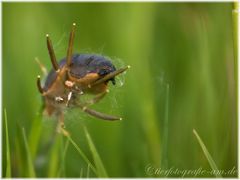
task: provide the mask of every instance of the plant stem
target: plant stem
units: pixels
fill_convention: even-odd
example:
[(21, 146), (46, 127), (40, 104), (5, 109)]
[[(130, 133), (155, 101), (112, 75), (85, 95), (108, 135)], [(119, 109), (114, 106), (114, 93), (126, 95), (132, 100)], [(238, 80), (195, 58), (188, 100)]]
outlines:
[(5, 128), (6, 144), (6, 153), (7, 163), (6, 172), (6, 176), (7, 178), (11, 177), (11, 165), (10, 150), (9, 140), (8, 133), (8, 128), (7, 117), (7, 113), (5, 108), (4, 110), (4, 114), (5, 124)]

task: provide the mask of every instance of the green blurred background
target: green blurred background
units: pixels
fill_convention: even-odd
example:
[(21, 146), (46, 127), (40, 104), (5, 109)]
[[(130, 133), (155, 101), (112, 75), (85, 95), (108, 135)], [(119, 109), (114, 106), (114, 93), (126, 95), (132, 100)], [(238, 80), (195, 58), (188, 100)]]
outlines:
[[(65, 120), (66, 128), (70, 133), (72, 138), (92, 162), (92, 155), (89, 149), (83, 129), (83, 125), (87, 127), (109, 176), (114, 177), (160, 177), (164, 175), (153, 175), (146, 172), (146, 167), (150, 165), (157, 168), (166, 169), (174, 168), (191, 170), (201, 168), (210, 170), (211, 168), (197, 140), (192, 131), (196, 128), (217, 166), (221, 170), (237, 169), (237, 92), (236, 65), (234, 61), (232, 10), (232, 3), (97, 3), (4, 3), (2, 4), (3, 12), (3, 108), (6, 108), (9, 134), (11, 162), (11, 177), (30, 177), (27, 158), (30, 153), (34, 165), (34, 169), (37, 177), (79, 177), (82, 171), (82, 176), (96, 176), (92, 171), (88, 172), (88, 165), (79, 155), (73, 146), (69, 144), (64, 162), (61, 158), (66, 138), (59, 134), (54, 139), (54, 118), (40, 117), (39, 112), (42, 105), (41, 97), (36, 88), (36, 76), (42, 73), (34, 59), (37, 56), (49, 71), (51, 65), (46, 45), (45, 34), (49, 32), (58, 59), (63, 58), (66, 54), (69, 33), (73, 22), (77, 23), (76, 37), (74, 47), (74, 52), (85, 53), (95, 53), (110, 57), (115, 65), (119, 68), (131, 64), (131, 69), (125, 74), (118, 78), (116, 87), (110, 85), (110, 92), (106, 98), (98, 104), (94, 105), (94, 109), (111, 114), (123, 116), (123, 121), (117, 122), (109, 122), (90, 117), (77, 109), (67, 111)], [(2, 172), (5, 177), (7, 163), (6, 154), (5, 127), (3, 137)], [(26, 152), (23, 139), (22, 128), (26, 131), (30, 152)], [(64, 173), (58, 174), (60, 166), (64, 167)], [(48, 140), (52, 140), (52, 145), (45, 147)], [(215, 177), (209, 174), (203, 174), (204, 177)], [(224, 175), (236, 177), (236, 173)], [(181, 175), (173, 174), (168, 176), (176, 177)]]

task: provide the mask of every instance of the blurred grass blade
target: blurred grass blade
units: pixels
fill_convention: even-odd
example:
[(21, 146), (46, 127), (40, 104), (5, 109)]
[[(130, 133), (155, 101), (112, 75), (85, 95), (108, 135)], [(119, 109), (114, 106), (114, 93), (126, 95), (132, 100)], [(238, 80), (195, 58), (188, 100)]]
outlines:
[(11, 165), (10, 150), (9, 139), (8, 134), (9, 136), (8, 131), (8, 127), (7, 118), (7, 114), (6, 109), (4, 109), (4, 113), (5, 125), (5, 129), (6, 145), (6, 154), (7, 158), (6, 156), (7, 161), (6, 164), (7, 162), (6, 167), (6, 178), (12, 177), (11, 176)]
[[(239, 52), (238, 49), (238, 42), (239, 38), (238, 38), (239, 36), (238, 31), (239, 11), (239, 1), (234, 1), (233, 4), (232, 17), (233, 33), (233, 43), (234, 59), (234, 74), (235, 82), (238, 82), (238, 55), (239, 57), (238, 52)], [(237, 98), (238, 96), (238, 85), (236, 85), (235, 92)]]
[(204, 153), (204, 154), (206, 157), (211, 167), (214, 172), (214, 175), (219, 178), (223, 177), (217, 172), (220, 172), (218, 169), (216, 164), (211, 156), (203, 142), (198, 134), (194, 128), (193, 131), (193, 132), (197, 139)]
[(87, 157), (79, 147), (72, 139), (70, 135), (66, 135), (66, 136), (71, 143), (75, 148), (79, 154), (84, 160), (87, 164), (89, 164), (90, 167), (95, 174), (98, 175), (97, 172), (96, 168), (95, 168)]
[[(156, 13), (157, 8), (154, 4), (150, 4), (144, 7), (138, 6), (131, 6), (130, 10), (132, 14), (132, 17), (126, 25), (128, 25), (126, 29), (130, 30), (128, 34), (125, 38), (130, 38), (131, 40), (128, 45), (130, 48), (123, 47), (128, 54), (129, 62), (127, 63), (134, 65), (134, 68), (131, 70), (130, 77), (133, 76), (136, 82), (141, 82), (141, 90), (139, 90), (139, 86), (133, 85), (129, 91), (131, 91), (132, 97), (128, 97), (130, 101), (137, 104), (139, 116), (141, 117), (141, 125), (144, 131), (146, 137), (146, 141), (148, 144), (148, 148), (151, 160), (151, 163), (159, 167), (161, 166), (162, 156), (161, 158), (162, 152), (161, 144), (162, 144), (161, 130), (158, 124), (159, 120), (158, 113), (158, 108), (155, 103), (154, 98), (155, 100), (156, 91), (154, 79), (153, 68), (151, 61), (147, 60), (153, 53), (154, 46), (154, 42), (156, 38), (153, 33), (155, 28), (154, 17)], [(144, 59), (140, 63), (139, 59)], [(132, 98), (136, 98), (135, 102)], [(157, 61), (153, 61), (154, 63)]]
[(98, 174), (99, 177), (108, 177), (107, 173), (100, 157), (97, 151), (93, 142), (89, 133), (88, 132), (86, 127), (84, 127), (85, 134), (89, 145), (90, 149), (92, 153), (95, 164)]
[(238, 16), (239, 4), (238, 4), (239, 2), (238, 1), (234, 1), (233, 4), (232, 16), (233, 24), (233, 39), (234, 47), (233, 45), (234, 51), (234, 55), (235, 65), (237, 68), (238, 52)]
[(28, 144), (26, 135), (25, 130), (26, 129), (22, 128), (23, 138), (26, 152), (27, 158), (28, 169), (29, 177), (34, 178), (32, 177), (36, 177), (34, 169), (34, 167), (31, 155)]
[(83, 178), (83, 169), (81, 167), (80, 174), (80, 178)]
[(168, 167), (168, 147), (167, 149), (168, 145), (168, 129), (169, 113), (169, 84), (166, 84), (166, 95), (165, 110), (165, 114), (163, 127), (164, 131), (163, 132), (162, 149), (163, 147), (162, 152), (162, 168), (163, 166), (166, 170)]
[(87, 170), (87, 178), (91, 177), (90, 176), (90, 167), (88, 163)]
[(48, 177), (56, 177), (57, 175), (57, 171), (59, 163), (59, 158), (58, 158), (60, 146), (60, 140), (59, 136), (58, 136), (55, 141), (53, 147), (51, 149), (51, 154), (49, 164), (48, 173)]
[(42, 117), (43, 116), (39, 115), (34, 119), (32, 126), (31, 125), (31, 130), (29, 136), (29, 148), (33, 159), (35, 159), (36, 154), (39, 144), (42, 141), (40, 141), (42, 130)]
[[(67, 176), (65, 174), (65, 159), (69, 144), (69, 140), (67, 139), (65, 143), (64, 148), (61, 148), (61, 165), (58, 173), (58, 177), (63, 177)], [(63, 143), (63, 137), (62, 135), (61, 142), (61, 147)]]

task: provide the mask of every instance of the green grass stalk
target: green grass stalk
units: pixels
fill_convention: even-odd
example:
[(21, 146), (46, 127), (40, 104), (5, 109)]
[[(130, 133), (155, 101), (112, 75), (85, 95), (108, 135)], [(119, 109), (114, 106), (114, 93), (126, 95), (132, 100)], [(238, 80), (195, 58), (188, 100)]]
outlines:
[(6, 146), (6, 156), (7, 160), (6, 165), (6, 178), (10, 178), (11, 176), (11, 165), (10, 150), (9, 138), (8, 129), (7, 117), (7, 113), (6, 109), (4, 109), (4, 113), (5, 125), (5, 130)]
[(29, 149), (29, 145), (28, 144), (26, 135), (25, 130), (26, 129), (22, 128), (22, 131), (24, 143), (27, 157), (28, 171), (29, 177), (33, 178), (36, 177), (35, 171), (34, 169), (34, 165), (32, 160), (31, 153)]
[(59, 157), (60, 141), (60, 137), (58, 136), (55, 141), (55, 143), (53, 147), (51, 149), (51, 154), (49, 164), (48, 173), (48, 177), (56, 177), (57, 175), (57, 171), (59, 163)]
[(80, 173), (80, 178), (83, 178), (83, 168), (81, 168)]
[(209, 152), (206, 147), (202, 140), (194, 128), (193, 131), (193, 132), (197, 139), (202, 149), (204, 154), (208, 161), (211, 167), (214, 172), (214, 175), (218, 178), (222, 178), (222, 176), (218, 173), (220, 172), (217, 167), (217, 166)]
[[(233, 32), (233, 41), (234, 57), (234, 78), (236, 83), (235, 87), (235, 91), (236, 99), (238, 99), (238, 22), (239, 6), (238, 1), (234, 1), (233, 4), (232, 16)], [(236, 112), (238, 108), (238, 104), (236, 107)]]
[(31, 127), (32, 127), (29, 135), (29, 146), (31, 154), (33, 159), (35, 159), (36, 154), (39, 144), (41, 136), (42, 130), (42, 115), (38, 115), (36, 119), (34, 119), (33, 123)]
[[(234, 51), (235, 67), (236, 68), (237, 68), (238, 54), (238, 14), (239, 8), (238, 1), (234, 1), (233, 4), (232, 16), (233, 22), (233, 41), (234, 45), (233, 43), (234, 47), (233, 45)], [(237, 71), (235, 71), (235, 74), (237, 74)]]
[[(58, 177), (64, 177), (66, 176), (65, 171), (65, 159), (69, 144), (69, 140), (67, 138), (67, 141), (65, 143), (64, 148), (61, 148), (61, 153), (62, 151), (61, 156), (61, 165), (58, 173)], [(62, 140), (61, 143), (63, 143), (63, 138), (60, 140)]]
[(108, 177), (107, 173), (100, 157), (98, 152), (97, 151), (95, 146), (89, 133), (88, 132), (86, 127), (84, 127), (85, 134), (89, 145), (89, 147), (92, 153), (95, 164), (97, 171), (99, 177)]
[(91, 177), (90, 176), (90, 167), (88, 163), (87, 170), (87, 178)]
[(162, 163), (161, 163), (164, 168), (167, 169), (168, 167), (168, 160), (167, 156), (168, 152), (168, 129), (169, 113), (169, 84), (166, 84), (166, 96), (165, 111), (165, 115), (164, 119), (163, 128), (165, 130), (163, 130), (162, 151)]
[(87, 164), (89, 164), (90, 167), (95, 174), (98, 175), (96, 168), (95, 168), (87, 157), (79, 147), (73, 140), (70, 135), (67, 135), (67, 137), (69, 141), (75, 148), (79, 154)]

